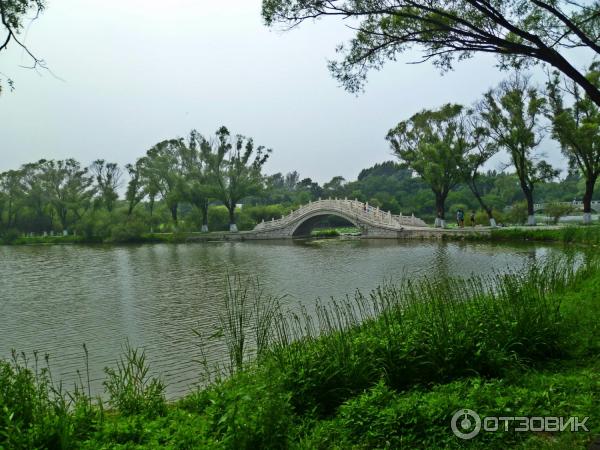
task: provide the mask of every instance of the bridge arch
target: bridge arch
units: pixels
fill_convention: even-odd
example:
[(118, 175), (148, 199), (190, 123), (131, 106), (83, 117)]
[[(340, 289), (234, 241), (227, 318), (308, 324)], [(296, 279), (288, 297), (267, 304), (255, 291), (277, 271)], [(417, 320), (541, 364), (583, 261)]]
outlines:
[(293, 238), (310, 236), (311, 231), (315, 226), (318, 223), (324, 218), (329, 216), (333, 216), (341, 218), (352, 224), (357, 228), (363, 230), (363, 226), (356, 220), (356, 218), (338, 211), (328, 210), (321, 210), (317, 211), (314, 211), (305, 215), (293, 226), (291, 234)]

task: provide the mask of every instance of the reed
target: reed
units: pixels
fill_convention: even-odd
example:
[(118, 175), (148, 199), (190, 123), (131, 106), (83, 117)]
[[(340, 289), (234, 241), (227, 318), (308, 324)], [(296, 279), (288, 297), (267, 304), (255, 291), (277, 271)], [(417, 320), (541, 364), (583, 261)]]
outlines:
[(572, 260), (552, 260), (541, 266), (534, 266), (524, 273), (497, 274), (490, 276), (465, 279), (439, 278), (407, 279), (395, 284), (387, 283), (366, 296), (361, 293), (327, 304), (317, 303), (314, 316), (303, 309), (298, 313), (278, 314), (273, 324), (267, 362), (284, 374), (283, 379), (299, 411), (314, 408), (326, 416), (345, 400), (382, 380), (394, 389), (406, 389), (412, 386), (433, 384), (471, 375), (490, 377), (502, 376), (508, 371), (528, 366), (535, 362), (561, 356), (565, 353), (562, 337), (566, 326), (560, 308), (560, 293), (598, 268), (596, 263), (576, 268)]

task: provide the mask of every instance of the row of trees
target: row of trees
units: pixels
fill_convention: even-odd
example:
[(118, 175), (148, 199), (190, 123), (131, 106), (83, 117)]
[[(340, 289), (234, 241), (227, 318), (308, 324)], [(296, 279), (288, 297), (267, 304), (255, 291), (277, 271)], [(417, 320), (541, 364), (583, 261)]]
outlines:
[[(130, 240), (151, 229), (174, 229), (172, 211), (161, 194), (157, 193), (152, 200), (151, 178), (141, 173), (148, 163), (130, 165), (139, 169), (125, 186), (126, 170), (122, 171), (116, 165), (99, 160), (86, 169), (73, 160), (59, 162), (40, 162), (23, 166), (20, 171), (9, 171), (0, 175), (0, 235), (9, 230), (19, 233), (67, 229), (97, 239)], [(244, 207), (236, 210), (235, 223), (245, 229), (249, 229), (262, 220), (280, 217), (299, 205), (322, 197), (355, 198), (394, 213), (414, 214), (431, 221), (436, 215), (435, 199), (428, 184), (411, 170), (394, 161), (387, 161), (361, 171), (356, 180), (348, 181), (338, 175), (321, 185), (309, 178), (301, 178), (296, 171), (285, 174), (277, 173), (263, 178), (262, 186), (243, 199)], [(527, 219), (525, 199), (516, 173), (489, 171), (478, 175), (477, 188), (484, 203), (492, 209), (494, 217), (499, 221), (509, 223), (522, 223)], [(189, 176), (179, 180), (180, 200), (177, 205), (178, 230), (199, 230), (209, 224), (211, 230), (225, 230), (231, 221), (228, 209), (214, 198), (206, 209), (206, 198), (196, 193), (205, 190)], [(541, 183), (536, 186), (536, 199), (543, 203), (569, 202), (584, 195), (587, 181), (576, 171), (571, 171), (564, 179)], [(446, 200), (446, 208), (453, 214), (459, 209), (476, 211), (481, 206), (465, 182), (458, 184), (451, 189)], [(64, 166), (79, 167), (68, 176), (69, 183), (58, 183), (58, 189), (49, 190), (47, 179), (61, 179), (52, 173)], [(477, 223), (485, 224), (488, 216), (482, 210), (476, 214)], [(55, 208), (65, 211), (66, 207), (64, 228)], [(503, 213), (507, 204), (513, 206), (509, 214)], [(130, 188), (128, 192), (117, 187), (121, 186)], [(197, 206), (191, 204), (193, 193)], [(60, 188), (64, 184), (72, 189)], [(115, 231), (121, 237), (115, 238)]]
[[(475, 189), (478, 163), (500, 148), (508, 151), (528, 203), (529, 221), (533, 223), (533, 191), (536, 184), (555, 175), (556, 171), (542, 160), (537, 160), (532, 153), (539, 143), (538, 118), (543, 115), (545, 105), (549, 104), (552, 117), (552, 136), (559, 141), (570, 162), (586, 178), (585, 221), (590, 221), (590, 201), (598, 174), (597, 123), (596, 117), (600, 101), (600, 88), (596, 67), (586, 73), (577, 67), (577, 58), (586, 55), (594, 61), (600, 53), (600, 2), (589, 2), (526, 0), (505, 1), (501, 0), (411, 0), (358, 2), (353, 0), (326, 1), (314, 0), (263, 0), (263, 16), (268, 27), (280, 24), (291, 30), (302, 22), (325, 18), (342, 18), (353, 23), (354, 36), (349, 43), (338, 47), (341, 58), (328, 64), (333, 75), (348, 91), (355, 92), (363, 89), (369, 71), (382, 68), (387, 61), (394, 61), (409, 49), (420, 48), (423, 52), (422, 62), (430, 61), (443, 71), (452, 69), (455, 62), (467, 59), (478, 53), (496, 54), (500, 69), (521, 69), (538, 64), (554, 68), (556, 75), (548, 84), (548, 100), (517, 78), (488, 93), (475, 115), (456, 105), (448, 105), (436, 111), (422, 111), (389, 132), (388, 138), (394, 150), (406, 165), (427, 179), (436, 196), (439, 219), (443, 222), (445, 197), (451, 186), (461, 178)], [(573, 105), (565, 108), (559, 88), (561, 75), (569, 82), (566, 90), (573, 98)], [(449, 167), (465, 169), (446, 171)], [(429, 165), (428, 157), (437, 162)], [(493, 138), (491, 146), (485, 145)]]
[[(163, 141), (155, 145), (133, 164), (125, 166), (129, 177), (125, 194), (126, 216), (131, 217), (140, 203), (145, 203), (152, 218), (157, 201), (163, 203), (169, 210), (174, 227), (178, 225), (180, 207), (184, 202), (200, 210), (203, 220), (202, 228), (206, 230), (208, 222), (208, 206), (211, 201), (221, 202), (228, 209), (230, 231), (237, 231), (234, 213), (237, 204), (245, 197), (257, 194), (263, 187), (262, 168), (272, 151), (262, 146), (256, 146), (253, 140), (240, 135), (232, 136), (227, 128), (221, 127), (210, 140), (193, 130), (187, 139), (182, 138)], [(75, 159), (59, 160), (43, 160), (22, 166), (19, 170), (11, 170), (0, 174), (0, 229), (18, 229), (22, 231), (39, 231), (53, 229), (58, 225), (63, 230), (72, 229), (74, 225), (81, 223), (88, 212), (102, 209), (111, 214), (119, 202), (119, 190), (123, 183), (123, 170), (116, 164), (97, 159), (90, 167), (83, 167)]]
[[(424, 110), (401, 122), (387, 133), (387, 140), (405, 167), (414, 171), (429, 185), (435, 196), (438, 224), (444, 225), (447, 196), (458, 183), (465, 183), (488, 215), (491, 225), (495, 225), (492, 207), (484, 201), (479, 185), (480, 173), (483, 165), (501, 150), (507, 151), (527, 204), (528, 224), (535, 225), (534, 204), (534, 192), (537, 184), (557, 178), (559, 172), (544, 160), (539, 148), (545, 133), (547, 119), (551, 129), (551, 137), (557, 140), (573, 171), (578, 171), (585, 181), (583, 200), (585, 224), (591, 221), (591, 203), (597, 178), (600, 174), (600, 115), (598, 107), (587, 94), (582, 94), (577, 84), (564, 80), (555, 72), (543, 92), (533, 86), (528, 77), (517, 74), (486, 93), (478, 103), (468, 108), (461, 105), (447, 104), (436, 110)], [(591, 83), (598, 83), (598, 65), (593, 65), (588, 74)], [(565, 101), (567, 94), (570, 98), (568, 107)]]

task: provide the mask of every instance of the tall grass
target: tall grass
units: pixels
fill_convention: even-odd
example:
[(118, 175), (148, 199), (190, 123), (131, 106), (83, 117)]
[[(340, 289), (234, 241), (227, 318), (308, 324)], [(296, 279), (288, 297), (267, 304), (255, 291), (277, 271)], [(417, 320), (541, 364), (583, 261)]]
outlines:
[(140, 349), (132, 347), (127, 341), (123, 354), (118, 361), (116, 368), (105, 368), (107, 378), (104, 383), (106, 391), (109, 395), (109, 405), (125, 415), (145, 414), (150, 416), (161, 415), (166, 411), (165, 390), (166, 386), (161, 379), (150, 375), (150, 368), (147, 362), (145, 352)]
[(595, 263), (576, 269), (572, 261), (555, 260), (522, 273), (498, 274), (486, 277), (404, 280), (396, 284), (386, 284), (366, 296), (360, 293), (328, 305), (316, 304), (316, 314), (309, 314), (305, 308), (298, 313), (278, 313), (273, 320), (268, 355), (262, 362), (280, 373), (286, 390), (292, 393), (292, 401), (298, 411), (316, 410), (319, 414), (328, 415), (345, 400), (382, 380), (394, 389), (405, 389), (418, 385), (424, 386), (470, 375), (489, 377), (501, 376), (507, 371), (531, 365), (538, 361), (564, 355), (563, 336), (566, 331), (560, 308), (560, 293), (597, 268)]
[[(281, 300), (285, 297), (278, 297), (267, 295), (264, 288), (258, 279), (250, 277), (246, 278), (238, 274), (232, 275), (227, 273), (223, 282), (224, 293), (218, 328), (211, 333), (207, 335), (196, 329), (192, 330), (199, 340), (199, 348), (201, 355), (200, 363), (202, 368), (201, 380), (205, 384), (218, 383), (222, 381), (224, 376), (229, 376), (243, 369), (246, 364), (261, 359), (269, 351), (273, 338), (274, 323), (281, 314)], [(220, 340), (226, 346), (229, 363), (224, 367), (218, 364), (211, 366), (208, 362), (208, 358), (204, 347), (209, 341)]]
[(23, 353), (19, 354), (13, 351), (11, 361), (0, 361), (0, 448), (28, 449), (33, 448), (69, 448), (74, 447), (75, 442), (94, 431), (103, 418), (103, 410), (101, 405), (93, 405), (91, 396), (85, 393), (90, 391), (83, 383), (75, 384), (73, 392), (67, 392), (62, 385), (53, 380), (47, 355), (40, 361), (39, 353), (34, 353), (32, 360)]

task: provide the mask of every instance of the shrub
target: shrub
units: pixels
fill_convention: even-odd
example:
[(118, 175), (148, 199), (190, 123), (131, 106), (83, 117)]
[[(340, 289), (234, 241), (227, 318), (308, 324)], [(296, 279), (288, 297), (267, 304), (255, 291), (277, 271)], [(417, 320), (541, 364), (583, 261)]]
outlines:
[(18, 357), (13, 351), (13, 362), (0, 361), (0, 448), (22, 449), (39, 448), (71, 448), (76, 439), (86, 437), (95, 430), (95, 424), (101, 420), (101, 410), (92, 407), (91, 399), (84, 393), (83, 386), (78, 386), (73, 394), (64, 393), (61, 387), (53, 384), (47, 357), (46, 358), (46, 367), (39, 369), (38, 355), (34, 352), (34, 369), (29, 368), (29, 361), (24, 354)]
[(510, 223), (519, 225), (524, 224), (527, 220), (528, 216), (527, 207), (527, 201), (521, 201), (513, 204), (506, 216), (506, 220)]
[(112, 226), (109, 241), (116, 243), (125, 243), (141, 241), (146, 229), (145, 225), (137, 220), (133, 219), (122, 223), (118, 223)]
[(162, 414), (166, 411), (166, 403), (164, 395), (165, 385), (160, 379), (149, 376), (149, 369), (144, 351), (133, 348), (127, 342), (124, 354), (117, 363), (116, 369), (110, 368), (104, 368), (107, 378), (104, 384), (106, 391), (109, 395), (109, 404), (125, 415), (143, 414), (149, 417)]
[(567, 215), (573, 211), (573, 205), (568, 205), (557, 203), (552, 203), (546, 206), (546, 214), (551, 217), (554, 223), (558, 223), (560, 218)]
[(275, 449), (288, 447), (288, 432), (291, 425), (292, 409), (289, 401), (291, 394), (282, 389), (270, 373), (257, 373), (251, 369), (237, 374), (230, 382), (226, 382), (208, 393), (208, 407), (203, 411), (209, 422), (208, 432), (215, 440), (222, 443), (224, 448), (237, 449), (253, 449), (264, 448)]
[(9, 229), (1, 233), (0, 236), (0, 241), (5, 244), (12, 244), (16, 242), (19, 238), (20, 234), (17, 230), (13, 229)]

